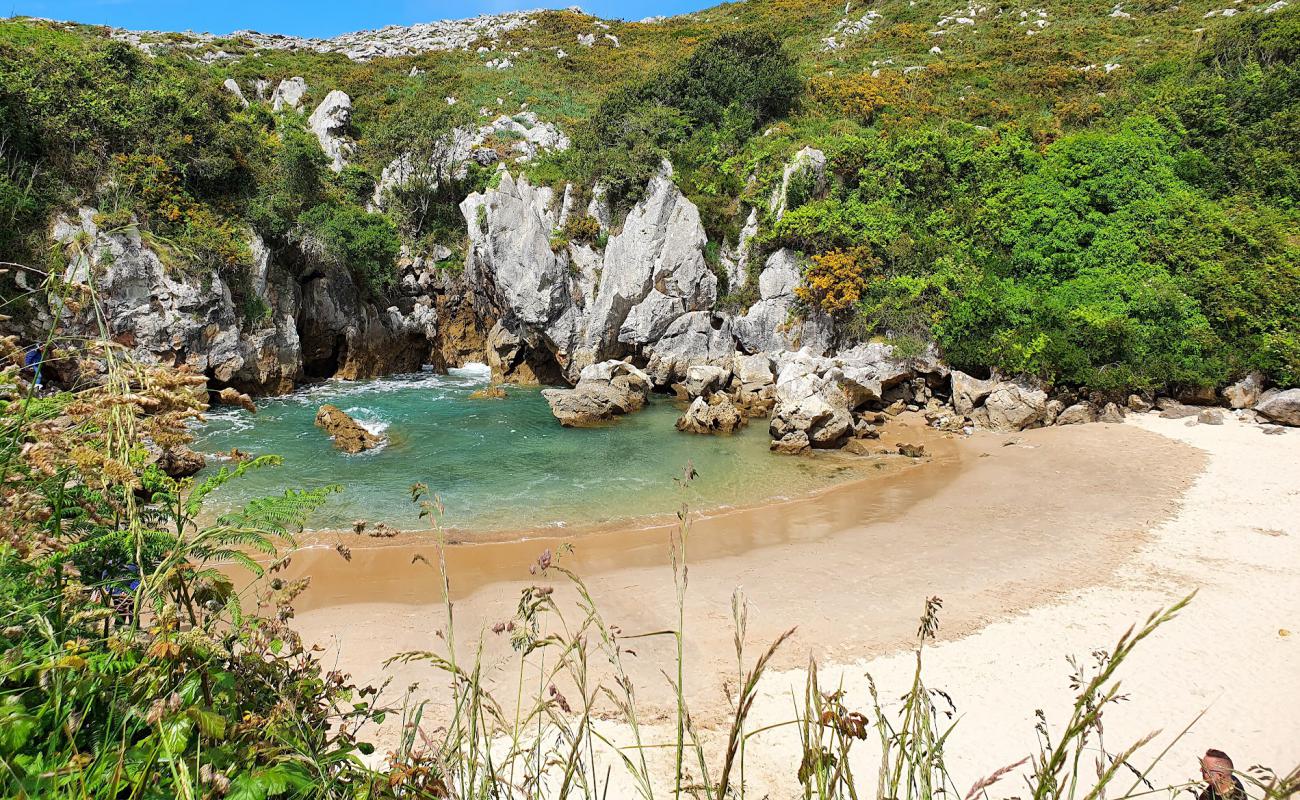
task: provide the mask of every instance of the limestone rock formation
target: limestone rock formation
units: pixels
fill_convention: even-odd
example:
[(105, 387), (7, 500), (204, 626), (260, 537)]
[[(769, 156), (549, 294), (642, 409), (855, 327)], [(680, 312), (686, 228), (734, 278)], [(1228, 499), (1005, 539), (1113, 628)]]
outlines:
[(696, 310), (680, 316), (669, 325), (662, 337), (649, 348), (650, 357), (645, 371), (658, 386), (668, 386), (685, 378), (690, 368), (697, 365), (729, 366), (736, 350), (731, 317), (720, 313)]
[(238, 83), (232, 78), (226, 78), (222, 85), (224, 89), (234, 96), (241, 106), (245, 109), (249, 107), (249, 103), (245, 97)]
[[(214, 269), (195, 280), (170, 273), (157, 254), (145, 244), (134, 224), (111, 232), (98, 228), (95, 209), (82, 207), (76, 217), (59, 216), (54, 225), (51, 237), (72, 255), (63, 280), (75, 284), (94, 284), (109, 338), (133, 350), (137, 357), (147, 362), (189, 366), (193, 372), (212, 376), (230, 384), (244, 365), (244, 349), (240, 342), (237, 316), (228, 287)], [(97, 335), (97, 324), (88, 313), (76, 313), (64, 307), (62, 323), (71, 335)]]
[(715, 303), (717, 280), (704, 260), (703, 249), (707, 240), (697, 209), (671, 181), (672, 167), (665, 162), (659, 174), (651, 179), (644, 197), (629, 213), (620, 232), (609, 239), (594, 303), (591, 307), (585, 344), (598, 356), (615, 353), (625, 324), (635, 306), (649, 300), (656, 312), (640, 311), (639, 316), (653, 317), (661, 325), (667, 308), (659, 296), (649, 298), (653, 289), (660, 295), (681, 300), (683, 312), (708, 311)]
[(307, 85), (304, 78), (297, 76), (280, 81), (271, 97), (272, 110), (278, 112), (288, 109), (301, 112), (303, 100), (307, 92)]
[(320, 406), (314, 423), (332, 437), (336, 447), (347, 453), (353, 454), (376, 447), (384, 442), (384, 438), (376, 435), (367, 430), (341, 410), (330, 404)]
[(786, 452), (803, 450), (804, 445), (819, 448), (837, 448), (852, 436), (854, 425), (848, 398), (840, 387), (835, 374), (818, 374), (813, 363), (806, 361), (793, 361), (785, 366), (778, 377), (775, 390), (775, 404), (769, 426), (769, 432), (774, 442), (785, 442), (779, 449)]
[(689, 367), (683, 385), (688, 397), (692, 399), (712, 394), (723, 389), (731, 379), (731, 373), (728, 368), (710, 364), (702, 364)]
[(769, 210), (777, 220), (781, 219), (787, 209), (789, 191), (792, 181), (797, 175), (801, 176), (811, 184), (812, 194), (816, 195), (825, 191), (826, 180), (825, 173), (827, 161), (825, 154), (820, 150), (804, 146), (784, 167), (781, 180), (769, 199)]
[(317, 138), (323, 150), (330, 159), (330, 169), (338, 174), (346, 166), (355, 146), (347, 135), (351, 120), (352, 104), (350, 97), (342, 91), (332, 90), (308, 118), (308, 125)]
[(650, 380), (644, 372), (625, 362), (611, 360), (590, 365), (583, 369), (578, 382), (572, 389), (549, 389), (542, 392), (554, 415), (564, 427), (589, 427), (606, 422), (617, 416), (637, 411), (645, 405), (651, 388)]
[(1282, 391), (1271, 390), (1263, 394), (1254, 408), (1257, 412), (1273, 422), (1290, 426), (1300, 426), (1300, 388), (1293, 388)]
[(954, 409), (958, 414), (969, 415), (978, 405), (982, 404), (998, 383), (996, 378), (985, 380), (978, 379), (954, 369), (951, 373), (951, 398)]
[(833, 338), (833, 326), (830, 317), (816, 311), (805, 320), (792, 319), (796, 304), (794, 290), (802, 278), (794, 251), (783, 248), (770, 255), (759, 277), (760, 299), (735, 321), (736, 338), (744, 351), (752, 353), (799, 349), (805, 347), (821, 356), (830, 350)]
[(725, 434), (734, 432), (745, 423), (745, 419), (726, 395), (719, 393), (708, 399), (702, 396), (697, 397), (676, 423), (676, 430), (699, 434)]
[(1055, 425), (1085, 424), (1097, 421), (1098, 415), (1096, 407), (1087, 402), (1080, 402), (1067, 407), (1057, 415), (1054, 421)]

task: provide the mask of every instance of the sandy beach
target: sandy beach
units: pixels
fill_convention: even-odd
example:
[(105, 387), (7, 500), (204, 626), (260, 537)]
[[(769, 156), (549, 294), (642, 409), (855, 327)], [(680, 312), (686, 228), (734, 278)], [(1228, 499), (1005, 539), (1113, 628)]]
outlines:
[[(1130, 699), (1106, 714), (1111, 749), (1158, 728), (1166, 733), (1149, 747), (1153, 755), (1204, 708), (1207, 714), (1158, 767), (1157, 776), (1171, 783), (1194, 775), (1192, 754), (1214, 745), (1246, 763), (1289, 768), (1300, 759), (1300, 635), (1300, 598), (1295, 591), (1300, 559), (1300, 455), (1292, 435), (1268, 436), (1248, 425), (1195, 426), (1144, 414), (1123, 425), (1084, 425), (935, 441), (931, 460), (842, 486), (812, 498), (701, 519), (691, 528), (686, 619), (687, 697), (707, 744), (718, 737), (730, 711), (725, 684), (735, 680), (730, 598), (739, 587), (749, 602), (749, 659), (783, 630), (798, 626), (767, 673), (752, 718), (755, 727), (790, 717), (790, 691), (802, 692), (807, 658), (818, 659), (824, 685), (843, 683), (848, 705), (866, 709), (869, 671), (888, 700), (906, 690), (916, 625), (925, 597), (943, 597), (939, 642), (927, 651), (928, 683), (953, 695), (961, 717), (947, 756), (958, 782), (972, 781), (1035, 750), (1034, 711), (1046, 709), (1049, 723), (1063, 721), (1071, 702), (1066, 657), (1110, 647), (1127, 626), (1195, 589), (1200, 592), (1188, 611), (1147, 641), (1121, 673)], [(326, 662), (370, 683), (392, 678), (392, 688), (412, 685), (436, 707), (446, 679), (419, 664), (382, 669), (383, 659), (400, 651), (438, 649), (445, 624), (438, 574), (416, 554), (436, 562), (429, 543), (363, 548), (355, 547), (350, 563), (325, 548), (297, 553), (292, 570), (314, 577), (295, 621), (304, 638), (327, 647)], [(448, 558), (459, 648), (467, 656), (482, 642), (488, 682), (514, 686), (510, 645), (489, 628), (512, 617), (522, 589), (538, 583), (554, 585), (561, 608), (576, 598), (559, 575), (530, 576), (528, 567), (545, 548), (558, 553), (561, 539), (450, 547)], [(665, 527), (581, 535), (560, 562), (583, 576), (604, 618), (630, 634), (674, 625), (676, 610)], [(751, 792), (785, 796), (796, 787), (797, 740), (777, 730), (751, 740), (746, 778)], [(668, 639), (641, 639), (629, 670), (652, 721), (649, 735), (668, 739), (669, 692), (661, 672), (672, 660)], [(868, 777), (876, 756), (864, 746), (860, 772)]]

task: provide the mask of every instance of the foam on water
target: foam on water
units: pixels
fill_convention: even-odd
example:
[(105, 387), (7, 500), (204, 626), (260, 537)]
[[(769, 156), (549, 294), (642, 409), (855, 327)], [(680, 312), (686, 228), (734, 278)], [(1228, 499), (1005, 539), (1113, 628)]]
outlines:
[[(210, 414), (194, 446), (207, 453), (229, 452), (232, 447), (251, 454), (278, 454), (285, 459), (280, 468), (257, 470), (222, 488), (210, 498), (210, 510), (220, 512), (288, 488), (342, 484), (345, 490), (332, 496), (308, 527), (347, 529), (356, 518), (408, 529), (425, 527), (409, 497), (410, 484), (422, 481), (438, 494), (447, 509), (445, 524), (456, 529), (493, 531), (571, 527), (673, 513), (684, 500), (697, 509), (750, 505), (777, 496), (796, 496), (852, 474), (845, 466), (769, 454), (766, 426), (759, 420), (736, 436), (717, 437), (682, 434), (672, 428), (680, 409), (668, 398), (654, 398), (646, 409), (603, 428), (565, 430), (554, 420), (538, 387), (507, 387), (507, 399), (470, 399), (470, 394), (488, 383), (488, 367), (476, 364), (445, 375), (419, 373), (366, 381), (329, 381), (307, 387), (289, 396), (258, 401), (258, 414), (224, 408)], [(342, 455), (314, 422), (316, 409), (324, 403), (335, 404), (372, 432), (387, 436), (386, 446), (354, 456)], [(701, 476), (684, 490), (674, 481), (689, 460)]]

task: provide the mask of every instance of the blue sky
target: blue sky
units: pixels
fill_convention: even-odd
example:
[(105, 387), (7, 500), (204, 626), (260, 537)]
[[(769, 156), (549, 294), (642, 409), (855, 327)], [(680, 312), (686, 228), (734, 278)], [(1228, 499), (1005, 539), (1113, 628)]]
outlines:
[[(210, 31), (219, 34), (245, 29), (305, 36), (327, 37), (350, 31), (380, 27), (390, 24), (404, 24), (542, 7), (561, 8), (576, 4), (573, 0), (409, 0), (205, 0), (0, 0), (0, 15), (27, 15), (138, 29)], [(586, 11), (602, 17), (636, 20), (649, 16), (683, 13), (715, 4), (719, 0), (588, 0), (576, 2)]]

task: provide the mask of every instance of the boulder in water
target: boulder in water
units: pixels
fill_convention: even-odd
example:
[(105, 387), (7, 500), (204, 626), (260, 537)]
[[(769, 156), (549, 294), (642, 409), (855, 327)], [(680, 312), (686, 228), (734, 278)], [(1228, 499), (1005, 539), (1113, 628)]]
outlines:
[(327, 404), (320, 407), (314, 423), (325, 430), (333, 439), (336, 447), (348, 453), (356, 453), (373, 448), (383, 443), (384, 439), (368, 431), (336, 406)]
[(543, 391), (543, 396), (550, 405), (553, 414), (564, 427), (591, 427), (611, 420), (617, 416), (635, 412), (645, 405), (651, 386), (648, 376), (636, 367), (626, 362), (612, 360), (589, 365), (582, 370), (578, 383), (571, 389), (550, 389)]
[(714, 394), (708, 401), (703, 397), (697, 397), (675, 425), (678, 431), (700, 434), (730, 434), (745, 424), (745, 418), (725, 394)]
[(478, 399), (506, 399), (508, 395), (503, 387), (499, 385), (493, 385), (473, 392), (469, 395), (469, 399), (475, 400)]
[(243, 408), (251, 413), (256, 413), (257, 409), (252, 399), (247, 394), (243, 393), (232, 387), (227, 387), (218, 391), (216, 399), (220, 405), (235, 406)]

